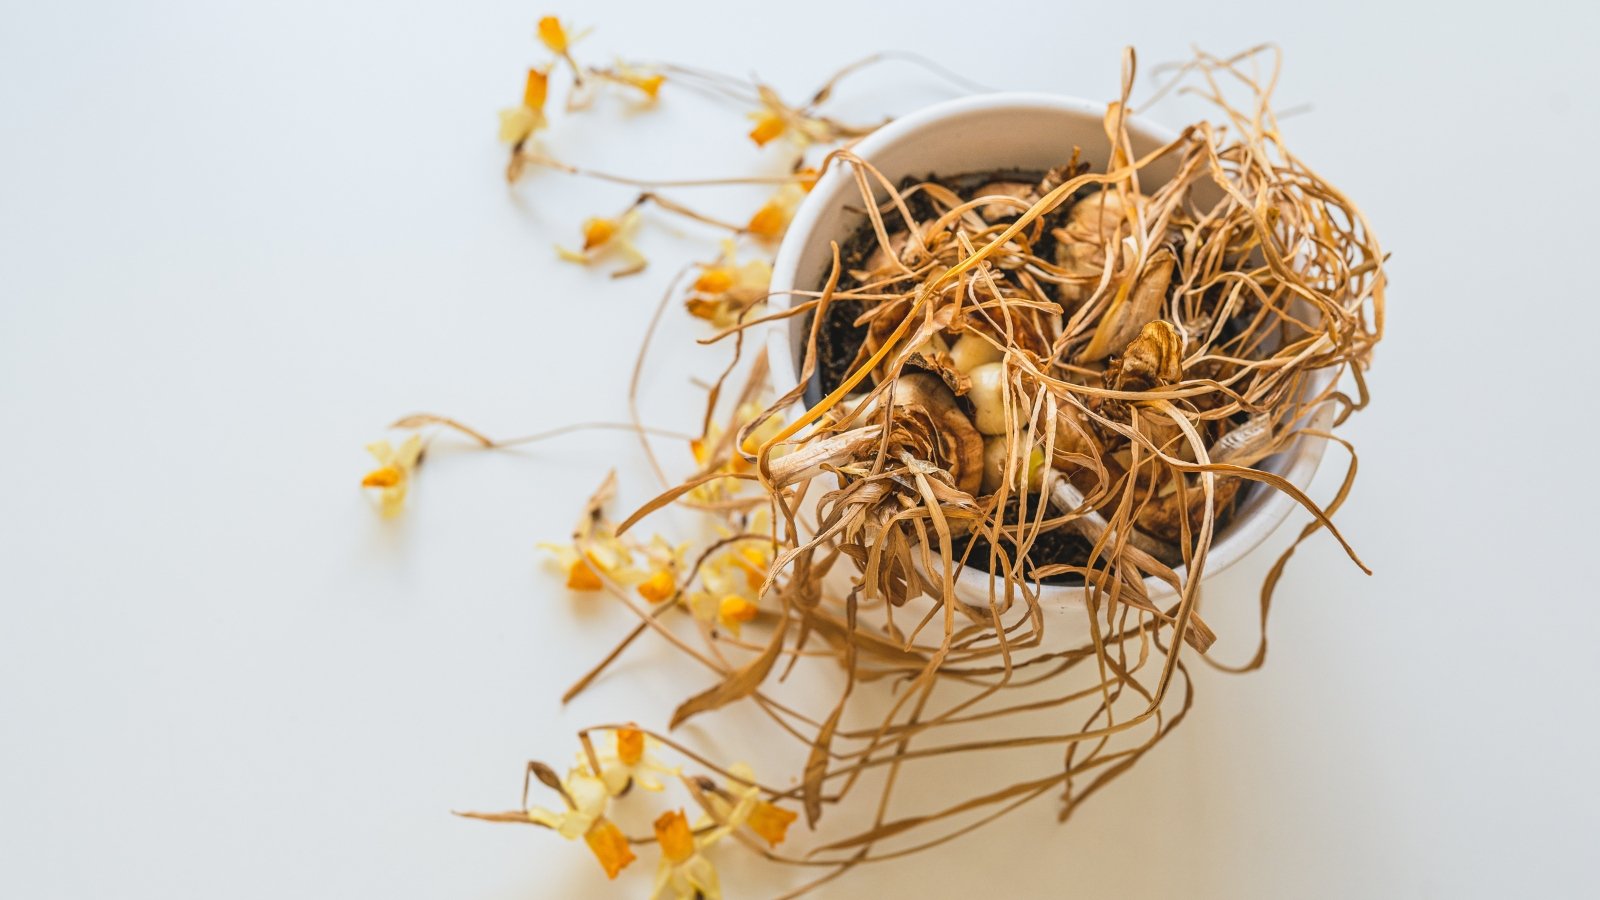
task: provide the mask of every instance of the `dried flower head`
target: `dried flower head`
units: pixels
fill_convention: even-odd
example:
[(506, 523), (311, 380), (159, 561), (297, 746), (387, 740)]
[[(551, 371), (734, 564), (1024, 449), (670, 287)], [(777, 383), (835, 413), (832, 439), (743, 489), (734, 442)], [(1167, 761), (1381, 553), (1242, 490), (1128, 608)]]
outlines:
[(396, 448), (387, 440), (381, 440), (367, 445), (367, 450), (380, 465), (369, 472), (362, 478), (361, 487), (378, 490), (381, 510), (384, 517), (395, 517), (403, 511), (410, 484), (416, 467), (421, 457), (423, 447), (420, 435), (412, 434)]
[(739, 322), (742, 316), (766, 299), (771, 277), (771, 265), (765, 259), (752, 259), (743, 263), (737, 262), (735, 242), (728, 240), (723, 243), (723, 252), (717, 263), (702, 268), (693, 285), (686, 307), (691, 315), (705, 320), (720, 328), (726, 328)]
[(581, 230), (582, 236), (581, 250), (573, 251), (557, 245), (557, 253), (563, 260), (591, 266), (613, 256), (624, 264), (611, 273), (612, 277), (622, 277), (642, 271), (649, 261), (632, 243), (632, 237), (638, 226), (640, 214), (636, 206), (616, 218), (592, 217), (585, 221)]
[(662, 855), (651, 896), (652, 900), (669, 895), (676, 900), (721, 900), (720, 885), (716, 869), (701, 851), (722, 836), (719, 832), (697, 839), (689, 827), (686, 816), (682, 810), (672, 810), (662, 814), (654, 823), (654, 832)]

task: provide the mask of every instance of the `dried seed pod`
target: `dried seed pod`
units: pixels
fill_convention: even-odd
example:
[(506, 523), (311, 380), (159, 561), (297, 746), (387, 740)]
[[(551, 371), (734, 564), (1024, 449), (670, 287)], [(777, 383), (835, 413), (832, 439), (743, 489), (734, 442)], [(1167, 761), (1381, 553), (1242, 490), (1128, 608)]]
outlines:
[(1144, 390), (1169, 384), (1181, 380), (1183, 343), (1181, 336), (1173, 325), (1163, 320), (1157, 319), (1144, 325), (1135, 339), (1128, 343), (1121, 357), (1115, 359), (1106, 372), (1108, 385), (1117, 390)]

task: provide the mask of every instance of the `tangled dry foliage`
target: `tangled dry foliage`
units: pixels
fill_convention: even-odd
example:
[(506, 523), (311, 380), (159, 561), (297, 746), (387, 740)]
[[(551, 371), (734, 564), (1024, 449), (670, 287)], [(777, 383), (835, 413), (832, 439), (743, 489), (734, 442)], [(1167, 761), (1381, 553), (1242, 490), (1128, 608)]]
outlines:
[[(564, 779), (542, 763), (528, 769), (562, 799), (555, 812), (534, 806), (474, 817), (542, 825), (587, 842), (611, 876), (634, 859), (632, 846), (659, 844), (658, 895), (718, 896), (709, 848), (729, 836), (774, 862), (821, 868), (805, 890), (860, 865), (940, 845), (1039, 797), (1054, 794), (1061, 818), (1139, 759), (1182, 720), (1194, 697), (1187, 667), (1215, 638), (1196, 612), (1209, 551), (1243, 491), (1284, 491), (1313, 515), (1297, 544), (1330, 522), (1354, 481), (1354, 453), (1339, 492), (1323, 507), (1260, 464), (1302, 437), (1338, 439), (1305, 423), (1326, 404), (1340, 423), (1368, 400), (1362, 372), (1383, 329), (1383, 252), (1356, 206), (1285, 148), (1269, 104), (1277, 65), (1261, 80), (1250, 72), (1267, 47), (1225, 59), (1199, 53), (1164, 84), (1211, 100), (1219, 121), (1194, 123), (1168, 145), (1137, 155), (1125, 123), (1134, 70), (1127, 54), (1122, 96), (1107, 109), (1105, 147), (1063, 149), (1063, 164), (1038, 179), (995, 181), (964, 191), (938, 180), (892, 184), (844, 144), (821, 161), (853, 174), (867, 221), (854, 256), (835, 243), (828, 282), (768, 306), (763, 269), (706, 263), (688, 298), (690, 311), (721, 326), (704, 344), (758, 344), (752, 334), (802, 316), (810, 323), (796, 387), (772, 397), (765, 358), (733, 362), (711, 392), (694, 454), (698, 470), (615, 525), (607, 516), (611, 482), (589, 504), (570, 543), (552, 547), (572, 590), (606, 592), (639, 615), (638, 627), (567, 694), (580, 693), (640, 635), (655, 635), (710, 672), (714, 683), (682, 701), (663, 730), (619, 723), (583, 730), (579, 761)], [(798, 743), (806, 760), (792, 787), (719, 760), (673, 736), (671, 728), (743, 701), (771, 725), (771, 741)], [(654, 837), (626, 837), (608, 812), (653, 771), (673, 773), (703, 812), (694, 827), (671, 809), (655, 821)], [(894, 794), (911, 768), (951, 763), (1003, 774), (1003, 785), (951, 787), (934, 806)], [(863, 329), (863, 344), (818, 402), (804, 402), (832, 321)], [(758, 132), (768, 115), (822, 148), (855, 135), (759, 89)], [(715, 527), (701, 541), (634, 540), (638, 525), (669, 504), (700, 510)], [(779, 850), (796, 806), (815, 830), (833, 808), (853, 803), (867, 812), (842, 832), (822, 831), (804, 855)], [(806, 669), (844, 673), (836, 696), (779, 696), (785, 676)], [(1084, 608), (1072, 622), (1041, 604), (1039, 579), (1077, 584)], [(1075, 535), (1083, 552), (1038, 562), (1029, 550), (1052, 531)], [(1260, 596), (1262, 638), (1241, 672), (1263, 663), (1266, 613), (1292, 546), (1268, 574)], [(1056, 751), (1036, 770), (985, 762), (1023, 747)], [(986, 598), (956, 590), (961, 566), (988, 572)], [(443, 417), (416, 416), (402, 427), (451, 426), (496, 443)], [(691, 777), (655, 758), (661, 752), (704, 772)], [(513, 151), (519, 173), (530, 153), (520, 141)], [(1160, 181), (1149, 173), (1158, 162), (1176, 174)]]

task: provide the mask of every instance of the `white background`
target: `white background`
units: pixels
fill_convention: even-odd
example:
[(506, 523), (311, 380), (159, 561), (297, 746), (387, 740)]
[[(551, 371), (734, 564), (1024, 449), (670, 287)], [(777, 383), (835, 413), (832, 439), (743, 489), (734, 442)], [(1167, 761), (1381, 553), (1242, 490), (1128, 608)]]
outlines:
[[(513, 806), (523, 759), (566, 760), (576, 727), (625, 715), (664, 725), (670, 701), (704, 685), (647, 681), (649, 654), (628, 658), (592, 698), (562, 711), (558, 693), (627, 627), (624, 615), (565, 596), (541, 565), (533, 541), (559, 538), (608, 465), (622, 468), (625, 506), (652, 488), (637, 447), (613, 433), (588, 433), (497, 456), (437, 447), (403, 520), (381, 522), (354, 484), (368, 464), (361, 447), (398, 413), (446, 411), (501, 436), (625, 414), (627, 372), (650, 310), (680, 261), (708, 255), (710, 233), (657, 219), (644, 240), (655, 266), (620, 284), (552, 258), (584, 216), (620, 209), (628, 191), (545, 174), (514, 195), (501, 182), (494, 110), (517, 99), (539, 7), (520, 3), (7, 3), (0, 21), (0, 874), (6, 897), (640, 897), (648, 859), (609, 891), (585, 852), (543, 832), (453, 819), (450, 809)], [(1061, 828), (1042, 803), (939, 853), (862, 871), (821, 896), (1282, 897), (1565, 897), (1591, 893), (1596, 814), (1595, 642), (1593, 425), (1597, 107), (1596, 18), (1588, 5), (1452, 4), (1448, 18), (1405, 4), (920, 4), (810, 3), (785, 5), (591, 2), (554, 11), (599, 28), (579, 49), (751, 72), (800, 97), (834, 67), (879, 48), (921, 48), (993, 86), (1112, 97), (1121, 45), (1135, 42), (1146, 69), (1197, 44), (1221, 53), (1271, 38), (1287, 51), (1280, 105), (1314, 107), (1284, 123), (1293, 148), (1361, 203), (1392, 255), (1389, 330), (1371, 374), (1375, 401), (1345, 432), (1362, 451), (1360, 483), (1340, 522), (1377, 574), (1363, 577), (1325, 537), (1303, 548), (1283, 583), (1266, 671), (1242, 678), (1202, 672), (1196, 709), (1170, 741)], [(555, 153), (615, 170), (654, 176), (761, 173), (783, 162), (743, 141), (740, 115), (667, 86), (659, 111), (635, 116), (613, 101), (551, 130)], [(653, 423), (686, 428), (693, 393), (683, 372), (714, 370), (718, 351), (690, 351), (696, 327), (673, 310), (643, 400)], [(868, 119), (953, 95), (953, 87), (893, 64), (841, 90), (840, 113)], [(1274, 554), (1259, 552), (1207, 590), (1227, 654), (1248, 655), (1255, 587)], [(729, 896), (771, 895), (791, 876), (731, 863)], [(755, 188), (678, 196), (738, 216), (761, 199)], [(1184, 105), (1152, 113), (1178, 126)]]

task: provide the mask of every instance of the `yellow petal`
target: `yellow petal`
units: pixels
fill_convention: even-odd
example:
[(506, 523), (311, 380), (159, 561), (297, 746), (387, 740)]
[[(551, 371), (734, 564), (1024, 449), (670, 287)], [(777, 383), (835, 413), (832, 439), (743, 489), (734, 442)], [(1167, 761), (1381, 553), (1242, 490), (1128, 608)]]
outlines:
[(585, 591), (597, 591), (603, 588), (603, 582), (588, 561), (583, 559), (577, 559), (569, 569), (566, 585), (570, 590)]
[(590, 218), (583, 225), (584, 250), (589, 251), (608, 242), (615, 236), (618, 226), (614, 220), (603, 218)]
[(528, 71), (523, 101), (524, 107), (535, 112), (542, 112), (546, 103), (548, 92), (548, 70), (542, 70), (531, 68)]
[(690, 315), (712, 322), (718, 322), (724, 309), (724, 304), (700, 298), (691, 298), (684, 303)]
[(763, 146), (767, 143), (783, 134), (787, 127), (785, 119), (772, 111), (768, 110), (757, 117), (755, 125), (749, 133), (749, 137), (759, 146)]
[(637, 587), (638, 593), (651, 603), (660, 603), (671, 597), (675, 591), (676, 587), (675, 579), (672, 573), (665, 569), (661, 569), (656, 571)]
[(713, 267), (702, 270), (694, 285), (694, 290), (701, 293), (712, 294), (719, 294), (729, 289), (734, 284), (734, 273), (724, 267)]
[(386, 465), (367, 473), (362, 480), (362, 486), (369, 488), (389, 488), (398, 484), (401, 478), (401, 471), (393, 465)]
[(636, 728), (619, 728), (615, 733), (617, 758), (626, 765), (631, 766), (636, 765), (643, 756), (644, 748), (644, 734)]
[(407, 494), (406, 485), (403, 481), (395, 486), (382, 489), (380, 496), (381, 514), (388, 518), (397, 517), (403, 510)]
[(682, 863), (696, 853), (694, 839), (682, 810), (673, 810), (664, 813), (654, 821), (654, 831), (664, 856), (673, 863)]
[(567, 52), (569, 45), (569, 41), (567, 33), (559, 18), (552, 16), (545, 16), (539, 20), (537, 28), (538, 37), (553, 53), (562, 54)]
[(403, 470), (408, 471), (413, 468), (420, 457), (422, 449), (421, 435), (413, 434), (405, 440), (395, 452), (393, 462)]
[(774, 847), (781, 843), (785, 838), (789, 825), (796, 820), (797, 814), (765, 801), (757, 801), (749, 816), (747, 823), (750, 828)]
[(615, 824), (606, 819), (599, 819), (584, 836), (585, 841), (607, 874), (608, 879), (615, 879), (622, 869), (636, 859), (626, 838)]
[(776, 239), (782, 234), (788, 223), (788, 218), (784, 209), (777, 203), (773, 201), (767, 201), (751, 218), (746, 227), (747, 231), (759, 237), (770, 239)]
[(719, 617), (725, 626), (736, 629), (739, 625), (753, 620), (758, 614), (758, 607), (742, 596), (735, 594), (726, 595), (720, 602), (718, 609)]
[(526, 107), (519, 107), (501, 110), (499, 114), (500, 122), (498, 137), (503, 143), (516, 144), (525, 141), (540, 125), (539, 117), (531, 110)]

